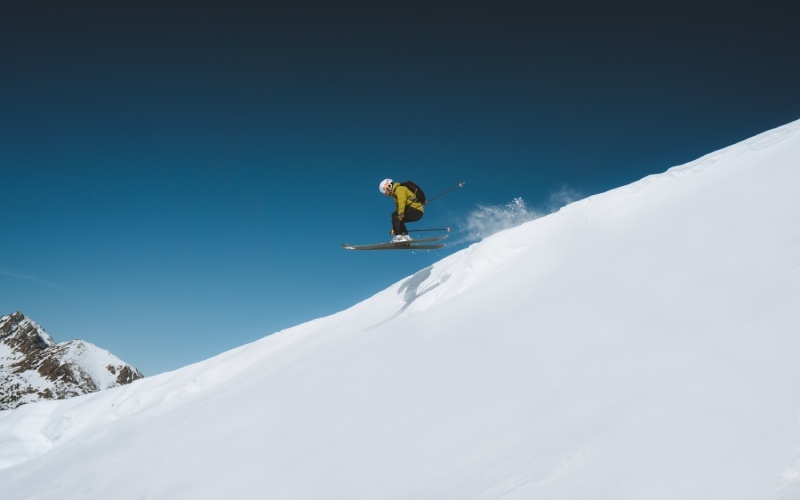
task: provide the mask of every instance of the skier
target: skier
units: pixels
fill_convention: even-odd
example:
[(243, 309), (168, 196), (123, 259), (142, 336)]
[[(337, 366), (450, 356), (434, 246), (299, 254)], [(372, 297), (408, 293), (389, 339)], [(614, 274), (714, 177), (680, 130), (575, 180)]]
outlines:
[(394, 235), (391, 242), (405, 242), (411, 240), (405, 225), (406, 222), (415, 222), (420, 220), (424, 214), (423, 204), (417, 200), (415, 193), (401, 183), (396, 183), (387, 178), (382, 181), (379, 185), (380, 192), (387, 196), (391, 196), (394, 198), (396, 209), (391, 215), (391, 219), (393, 228), (391, 232)]

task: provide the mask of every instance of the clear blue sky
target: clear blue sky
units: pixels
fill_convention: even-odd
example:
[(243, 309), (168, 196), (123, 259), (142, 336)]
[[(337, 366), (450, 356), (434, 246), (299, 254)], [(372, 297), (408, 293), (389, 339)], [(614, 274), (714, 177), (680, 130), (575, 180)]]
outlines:
[[(800, 42), (797, 37), (798, 7), (791, 2), (748, 2), (751, 6), (670, 2), (657, 9), (640, 2), (599, 5), (598, 1), (546, 7), (540, 2), (375, 2), (162, 2), (4, 2), (0, 10), (0, 222), (4, 236), (0, 253), (0, 315), (19, 310), (41, 324), (58, 342), (82, 337), (152, 375), (196, 362), (287, 327), (339, 311), (462, 247), (458, 235), (477, 206), (502, 206), (517, 197), (536, 210), (548, 210), (552, 194), (566, 188), (585, 197), (617, 187), (800, 118)], [(388, 240), (392, 202), (378, 193), (378, 182), (385, 177), (416, 180), (431, 196), (463, 180), (466, 186), (432, 203), (416, 228), (452, 226), (454, 243), (442, 252), (347, 253), (339, 244)]]

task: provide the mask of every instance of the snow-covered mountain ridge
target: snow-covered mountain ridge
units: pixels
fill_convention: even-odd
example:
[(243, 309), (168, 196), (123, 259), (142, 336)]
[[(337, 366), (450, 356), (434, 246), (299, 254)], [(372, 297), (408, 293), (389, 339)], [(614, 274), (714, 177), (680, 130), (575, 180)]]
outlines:
[(794, 122), (658, 175), (569, 205), (557, 213), (499, 233), (439, 261), (345, 311), (292, 328), (194, 365), (121, 387), (68, 400), (37, 403), (0, 414), (0, 492), (8, 499), (262, 499), (554, 499), (800, 499), (800, 218), (800, 122)]
[(0, 317), (0, 411), (41, 400), (62, 399), (86, 394), (126, 384), (143, 377), (139, 371), (110, 353), (82, 340), (76, 340), (56, 344), (41, 326), (18, 311), (10, 315)]

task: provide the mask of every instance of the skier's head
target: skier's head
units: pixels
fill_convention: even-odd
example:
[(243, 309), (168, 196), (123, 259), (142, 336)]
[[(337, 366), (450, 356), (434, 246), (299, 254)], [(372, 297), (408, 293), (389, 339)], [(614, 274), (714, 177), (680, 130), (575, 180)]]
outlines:
[(387, 178), (382, 181), (379, 185), (379, 189), (381, 193), (387, 195), (387, 196), (391, 194), (392, 186), (393, 182), (392, 179)]

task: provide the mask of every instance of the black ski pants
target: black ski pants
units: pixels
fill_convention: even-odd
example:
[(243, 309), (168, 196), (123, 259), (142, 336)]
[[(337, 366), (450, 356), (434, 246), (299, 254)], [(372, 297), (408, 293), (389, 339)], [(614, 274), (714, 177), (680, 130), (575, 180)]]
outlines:
[(398, 216), (397, 211), (393, 212), (391, 217), (393, 229), (393, 234), (398, 235), (407, 235), (408, 233), (405, 224), (407, 222), (415, 222), (420, 220), (424, 214), (423, 212), (414, 208), (407, 207), (402, 220)]

